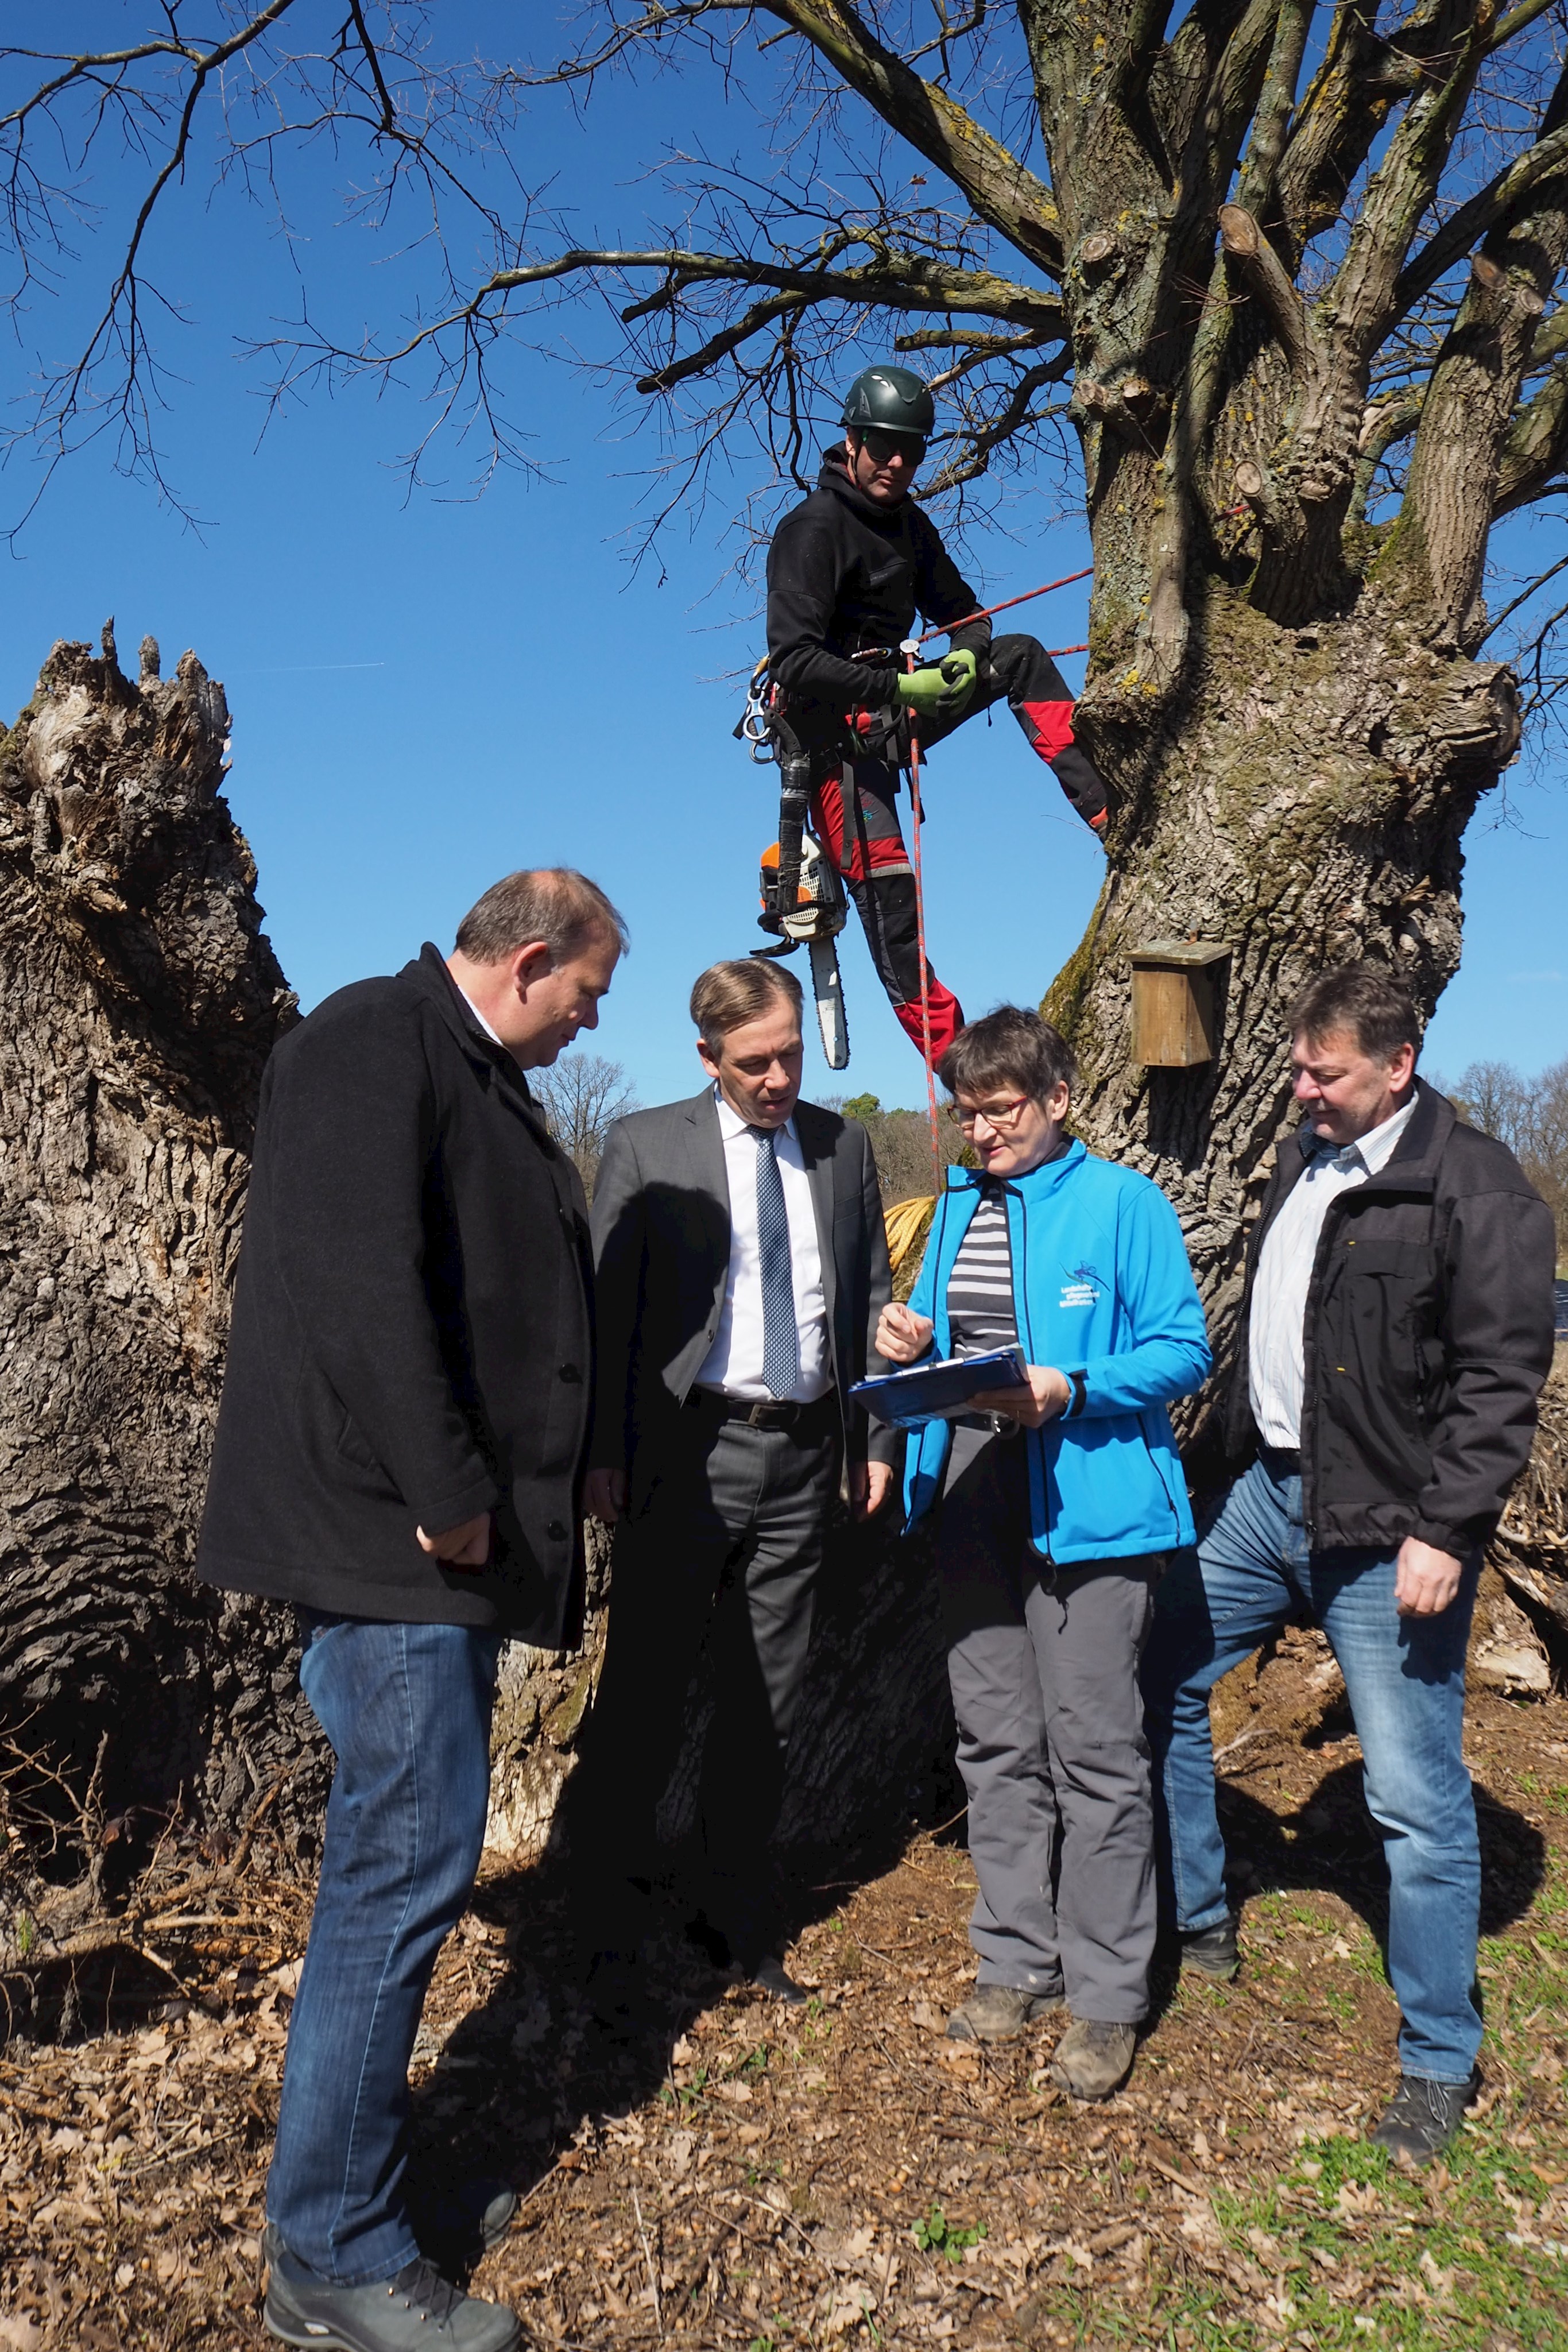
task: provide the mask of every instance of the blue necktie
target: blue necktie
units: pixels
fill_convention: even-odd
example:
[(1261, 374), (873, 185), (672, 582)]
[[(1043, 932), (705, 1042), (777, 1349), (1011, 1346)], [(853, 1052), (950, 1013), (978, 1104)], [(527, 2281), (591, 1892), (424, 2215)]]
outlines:
[(763, 1381), (771, 1397), (789, 1397), (798, 1384), (800, 1370), (800, 1339), (793, 1286), (791, 1248), (784, 1189), (776, 1156), (774, 1133), (769, 1130), (753, 1129), (757, 1141), (757, 1208), (763, 1309)]

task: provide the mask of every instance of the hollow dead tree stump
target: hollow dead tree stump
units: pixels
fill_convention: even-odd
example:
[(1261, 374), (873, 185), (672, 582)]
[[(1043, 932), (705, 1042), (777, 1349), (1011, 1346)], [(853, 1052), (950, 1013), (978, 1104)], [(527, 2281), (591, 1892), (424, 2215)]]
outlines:
[(190, 652), (165, 681), (152, 640), (143, 643), (139, 683), (121, 674), (109, 624), (99, 656), (83, 644), (56, 644), (29, 705), (0, 743), (0, 1726), (15, 1749), (49, 1761), (81, 1797), (98, 1769), (97, 1811), (108, 1819), (174, 1802), (209, 1828), (235, 1822), (277, 1780), (276, 1813), (309, 1844), (325, 1785), (319, 1748), (293, 1681), (287, 1613), (199, 1587), (190, 1572), (214, 1418), (259, 1078), (270, 1048), (298, 1011), (261, 925), (254, 862), (221, 793), (229, 719), (223, 690)]

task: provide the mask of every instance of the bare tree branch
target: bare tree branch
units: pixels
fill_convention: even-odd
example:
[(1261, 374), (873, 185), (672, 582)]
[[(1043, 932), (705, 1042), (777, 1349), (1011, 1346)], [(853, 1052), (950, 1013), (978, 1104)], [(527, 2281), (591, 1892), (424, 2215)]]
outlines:
[(1221, 205), (1218, 215), (1223, 252), (1237, 263), (1248, 283), (1261, 301), (1295, 374), (1301, 375), (1307, 366), (1311, 331), (1305, 309), (1291, 279), (1251, 214), (1238, 205)]
[(1561, 124), (1501, 172), (1458, 210), (1402, 271), (1394, 289), (1394, 316), (1402, 317), (1496, 225), (1506, 221), (1542, 184), (1561, 173), (1568, 159), (1568, 124)]
[(1296, 251), (1338, 221), (1347, 197), (1387, 120), (1392, 105), (1416, 89), (1451, 44), (1454, 31), (1441, 0), (1420, 0), (1405, 21), (1384, 37), (1377, 35), (1375, 0), (1343, 0), (1333, 14), (1322, 63), (1291, 125), (1281, 173), (1281, 208)]
[(1372, 178), (1326, 306), (1333, 313), (1335, 339), (1364, 366), (1396, 318), (1404, 314), (1396, 291), (1398, 274), (1418, 225), (1436, 194), (1491, 29), (1496, 0), (1437, 0), (1431, 18), (1446, 67), (1415, 89)]
[(851, 88), (921, 154), (946, 174), (981, 218), (1049, 274), (1058, 278), (1064, 267), (1056, 205), (1050, 190), (947, 93), (919, 76), (880, 43), (848, 0), (761, 0), (769, 12), (806, 37)]
[(1502, 443), (1498, 464), (1494, 514), (1501, 517), (1536, 501), (1568, 467), (1568, 366), (1559, 362), (1541, 389), (1515, 413)]

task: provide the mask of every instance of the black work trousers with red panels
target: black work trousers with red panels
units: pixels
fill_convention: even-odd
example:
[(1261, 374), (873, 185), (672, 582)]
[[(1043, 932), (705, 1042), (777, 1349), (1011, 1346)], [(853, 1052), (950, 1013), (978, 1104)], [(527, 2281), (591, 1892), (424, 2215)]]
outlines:
[[(901, 1025), (919, 1050), (924, 1047), (919, 951), (914, 877), (896, 805), (900, 771), (889, 757), (821, 751), (810, 805), (810, 828), (853, 897), (875, 967)], [(1035, 754), (1051, 767), (1070, 803), (1096, 832), (1105, 824), (1106, 798), (1103, 782), (1087, 754), (1072, 740), (1072, 700), (1056, 666), (1036, 638), (1019, 634), (994, 638), (973, 698), (959, 719), (922, 721), (918, 738), (922, 755), (975, 717), (1005, 698)], [(932, 1057), (939, 1058), (964, 1024), (961, 1005), (927, 963), (927, 990)]]

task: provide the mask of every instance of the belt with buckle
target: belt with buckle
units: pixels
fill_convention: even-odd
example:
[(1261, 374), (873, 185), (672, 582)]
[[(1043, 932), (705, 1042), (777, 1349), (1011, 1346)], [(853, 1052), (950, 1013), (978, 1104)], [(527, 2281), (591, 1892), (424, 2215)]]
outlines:
[(695, 1388), (687, 1394), (687, 1407), (710, 1410), (722, 1419), (765, 1430), (796, 1428), (814, 1416), (823, 1416), (833, 1402), (833, 1391), (828, 1390), (821, 1398), (805, 1403), (793, 1400), (763, 1399), (756, 1400), (728, 1396), (721, 1391)]

